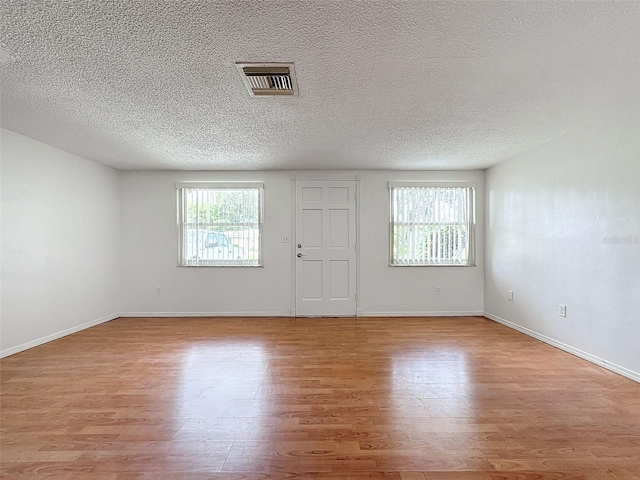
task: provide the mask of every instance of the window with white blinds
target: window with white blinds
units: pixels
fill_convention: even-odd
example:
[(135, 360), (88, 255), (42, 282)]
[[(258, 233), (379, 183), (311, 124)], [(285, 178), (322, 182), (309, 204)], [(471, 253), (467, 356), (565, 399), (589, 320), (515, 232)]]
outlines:
[(448, 186), (390, 183), (391, 214), (390, 227), (390, 266), (475, 266), (475, 241), (474, 237), (475, 215), (475, 192), (472, 186)]
[(194, 183), (186, 182), (177, 184), (178, 194), (179, 252), (179, 266), (258, 266), (262, 265), (261, 245), (263, 183)]

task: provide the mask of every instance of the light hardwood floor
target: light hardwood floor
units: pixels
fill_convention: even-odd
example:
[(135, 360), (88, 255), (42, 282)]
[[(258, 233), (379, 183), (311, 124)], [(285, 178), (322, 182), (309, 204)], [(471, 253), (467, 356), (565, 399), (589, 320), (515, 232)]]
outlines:
[(417, 480), (557, 479), (640, 480), (640, 385), (483, 318), (385, 318), (367, 319), (195, 318), (135, 319), (122, 318), (1, 360), (0, 411), (0, 459), (3, 479), (101, 479), (108, 480), (297, 479), (390, 479)]

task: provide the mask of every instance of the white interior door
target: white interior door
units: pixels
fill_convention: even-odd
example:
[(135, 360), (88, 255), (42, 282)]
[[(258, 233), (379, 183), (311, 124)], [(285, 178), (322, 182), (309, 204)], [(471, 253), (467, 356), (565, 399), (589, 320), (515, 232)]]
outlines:
[(356, 182), (352, 180), (346, 181), (322, 180), (297, 180), (296, 185), (296, 235), (295, 239), (296, 285), (296, 316), (356, 316)]

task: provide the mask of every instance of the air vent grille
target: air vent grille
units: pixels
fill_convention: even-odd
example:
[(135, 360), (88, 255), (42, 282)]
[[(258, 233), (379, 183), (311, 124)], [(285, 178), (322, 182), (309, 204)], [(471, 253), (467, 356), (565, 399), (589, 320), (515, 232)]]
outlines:
[(290, 77), (282, 75), (246, 75), (253, 90), (260, 89), (293, 90)]
[(236, 66), (242, 77), (244, 83), (249, 92), (253, 96), (297, 96), (297, 84), (293, 67), (293, 63), (237, 63)]

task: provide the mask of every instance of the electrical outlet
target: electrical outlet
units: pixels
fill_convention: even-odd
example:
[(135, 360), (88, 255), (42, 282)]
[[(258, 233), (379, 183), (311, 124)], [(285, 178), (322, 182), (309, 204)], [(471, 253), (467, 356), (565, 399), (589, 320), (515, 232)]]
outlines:
[(442, 294), (441, 287), (439, 286), (437, 286), (435, 291), (436, 295), (440, 295)]
[(290, 236), (287, 234), (285, 234), (281, 236), (281, 243), (289, 243), (290, 241)]
[(567, 306), (562, 304), (559, 304), (558, 313), (559, 316), (562, 317), (567, 317)]
[(513, 290), (508, 290), (507, 294), (507, 298), (509, 301), (513, 301), (514, 299), (514, 294)]
[(156, 295), (161, 295), (162, 293), (161, 287), (156, 287)]

